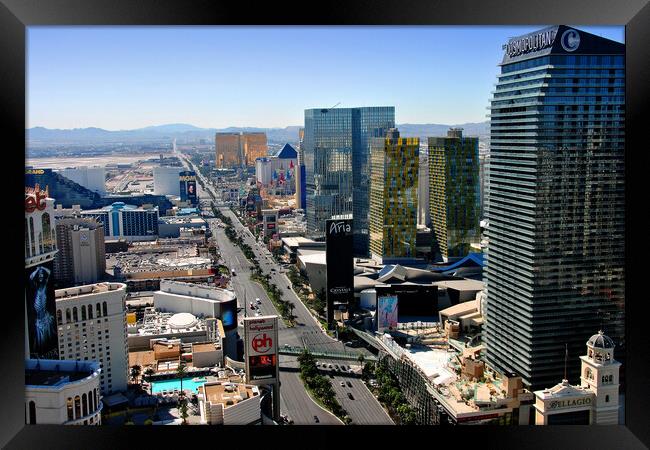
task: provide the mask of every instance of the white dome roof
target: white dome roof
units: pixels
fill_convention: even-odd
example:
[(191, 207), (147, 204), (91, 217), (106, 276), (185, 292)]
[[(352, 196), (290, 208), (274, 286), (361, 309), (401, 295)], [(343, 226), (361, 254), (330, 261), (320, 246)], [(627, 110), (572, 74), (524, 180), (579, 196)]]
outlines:
[(190, 328), (197, 323), (197, 318), (193, 314), (189, 313), (177, 313), (170, 317), (167, 323), (171, 328), (176, 329)]

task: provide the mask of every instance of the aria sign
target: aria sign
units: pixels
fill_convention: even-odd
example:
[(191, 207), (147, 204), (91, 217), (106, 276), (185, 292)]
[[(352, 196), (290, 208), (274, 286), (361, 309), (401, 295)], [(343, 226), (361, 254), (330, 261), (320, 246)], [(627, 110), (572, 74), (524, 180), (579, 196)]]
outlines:
[(332, 235), (342, 233), (350, 233), (351, 231), (351, 225), (349, 221), (348, 222), (344, 221), (331, 221), (329, 227), (329, 234)]
[[(556, 30), (550, 30), (526, 36), (512, 40), (502, 46), (503, 51), (504, 49), (509, 57), (513, 57), (534, 51), (537, 51), (552, 46), (555, 40)], [(572, 31), (576, 34), (578, 33), (573, 30), (567, 30)]]

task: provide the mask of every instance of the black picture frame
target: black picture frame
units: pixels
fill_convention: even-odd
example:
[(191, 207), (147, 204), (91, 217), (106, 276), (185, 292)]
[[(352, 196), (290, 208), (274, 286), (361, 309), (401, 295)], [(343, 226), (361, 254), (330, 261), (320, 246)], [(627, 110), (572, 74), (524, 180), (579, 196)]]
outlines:
[[(493, 448), (643, 448), (650, 444), (650, 422), (645, 405), (650, 378), (644, 363), (650, 342), (645, 327), (646, 292), (633, 270), (644, 266), (643, 239), (647, 239), (645, 215), (646, 170), (648, 107), (650, 28), (650, 7), (647, 0), (612, 1), (608, 0), (548, 0), (544, 2), (513, 0), (490, 1), (450, 0), (415, 1), (411, 0), (381, 0), (320, 2), (280, 5), (276, 3), (220, 2), (205, 0), (0, 0), (0, 89), (2, 101), (5, 187), (9, 213), (4, 235), (4, 247), (3, 320), (1, 387), (2, 396), (0, 445), (6, 448), (103, 448), (150, 446), (154, 440), (159, 445), (204, 445), (200, 440), (212, 440), (215, 446), (226, 445), (315, 448), (333, 447), (443, 445), (443, 439), (451, 440), (447, 445), (485, 446)], [(245, 430), (235, 427), (156, 427), (67, 427), (42, 425), (24, 426), (24, 403), (24, 287), (12, 281), (22, 279), (22, 268), (12, 262), (24, 245), (11, 235), (23, 225), (17, 206), (23, 186), (24, 155), (18, 149), (25, 145), (25, 27), (35, 25), (293, 25), (507, 25), (554, 24), (591, 25), (626, 25), (626, 326), (627, 356), (626, 425), (609, 427), (586, 426), (538, 427), (418, 427), (370, 427), (360, 430), (350, 427), (250, 427)], [(636, 194), (642, 201), (633, 202)]]

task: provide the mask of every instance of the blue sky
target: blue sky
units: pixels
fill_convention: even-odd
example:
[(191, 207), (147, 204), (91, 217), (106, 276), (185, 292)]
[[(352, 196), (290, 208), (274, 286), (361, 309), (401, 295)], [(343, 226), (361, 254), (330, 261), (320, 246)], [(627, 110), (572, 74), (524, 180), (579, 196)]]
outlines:
[[(503, 54), (502, 45), (511, 37), (541, 29), (543, 25), (525, 26), (307, 27), (29, 27), (27, 31), (27, 127), (70, 128), (98, 127), (111, 130), (130, 129), (169, 123), (187, 123), (202, 127), (222, 128), (232, 126), (282, 127), (304, 123), (304, 109), (331, 106), (341, 101), (341, 107), (395, 105), (397, 123), (433, 123), (452, 124), (486, 121), (487, 105)], [(624, 26), (596, 27), (575, 25), (579, 29), (624, 42)]]

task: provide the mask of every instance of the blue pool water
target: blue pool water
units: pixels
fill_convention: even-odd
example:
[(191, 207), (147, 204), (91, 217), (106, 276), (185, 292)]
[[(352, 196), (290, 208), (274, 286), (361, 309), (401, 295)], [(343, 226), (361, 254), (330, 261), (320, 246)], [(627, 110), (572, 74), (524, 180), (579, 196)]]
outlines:
[[(153, 394), (164, 391), (173, 391), (175, 388), (180, 390), (181, 386), (180, 379), (170, 379), (168, 380), (158, 381), (152, 382), (151, 388)], [(183, 386), (182, 386), (184, 390), (189, 389), (193, 390), (194, 392), (198, 392), (198, 387), (205, 383), (206, 379), (204, 378), (197, 378), (201, 381), (193, 381), (193, 378), (183, 378)]]

